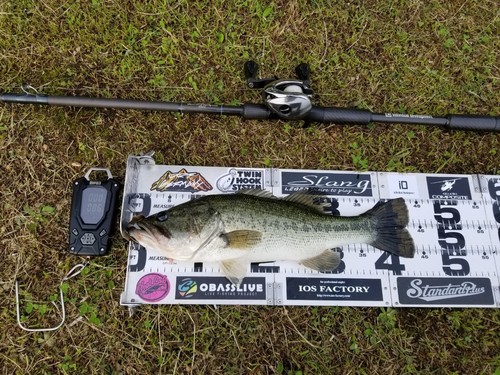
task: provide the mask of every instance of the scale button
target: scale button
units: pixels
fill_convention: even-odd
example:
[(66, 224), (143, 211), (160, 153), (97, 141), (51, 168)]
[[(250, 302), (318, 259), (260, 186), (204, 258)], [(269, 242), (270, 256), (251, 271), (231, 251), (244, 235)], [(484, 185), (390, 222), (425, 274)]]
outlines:
[(91, 233), (85, 233), (81, 238), (80, 240), (83, 245), (90, 245), (94, 244), (96, 240), (95, 236)]
[(104, 228), (99, 234), (101, 237), (107, 234), (106, 230)]
[(72, 230), (72, 233), (76, 236), (78, 236), (79, 233), (77, 229), (76, 228)]

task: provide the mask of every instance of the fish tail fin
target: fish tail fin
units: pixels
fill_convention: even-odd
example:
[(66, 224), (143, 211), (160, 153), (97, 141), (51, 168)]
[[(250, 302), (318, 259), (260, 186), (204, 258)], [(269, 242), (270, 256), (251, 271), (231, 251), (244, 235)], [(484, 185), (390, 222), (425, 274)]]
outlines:
[(365, 214), (373, 220), (376, 231), (376, 239), (369, 244), (379, 249), (402, 257), (413, 258), (415, 253), (415, 246), (412, 238), (406, 227), (409, 221), (408, 210), (405, 202), (403, 198), (396, 198), (383, 203), (379, 202), (370, 210)]

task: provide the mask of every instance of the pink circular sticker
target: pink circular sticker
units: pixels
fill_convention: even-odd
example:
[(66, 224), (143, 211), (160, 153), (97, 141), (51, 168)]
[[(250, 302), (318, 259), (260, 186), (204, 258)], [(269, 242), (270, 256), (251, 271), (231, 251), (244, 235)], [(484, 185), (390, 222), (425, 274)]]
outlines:
[(140, 278), (136, 286), (136, 294), (146, 301), (151, 302), (157, 302), (161, 300), (167, 296), (170, 290), (170, 284), (167, 276), (161, 274), (155, 273), (150, 273)]

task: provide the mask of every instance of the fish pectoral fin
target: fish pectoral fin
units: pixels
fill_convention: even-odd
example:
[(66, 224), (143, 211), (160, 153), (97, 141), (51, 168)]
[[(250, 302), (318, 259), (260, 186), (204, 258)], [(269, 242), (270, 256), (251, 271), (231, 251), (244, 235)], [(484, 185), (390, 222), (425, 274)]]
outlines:
[(238, 249), (243, 249), (251, 247), (257, 244), (261, 241), (262, 237), (262, 233), (258, 231), (246, 230), (236, 230), (231, 232), (223, 234), (222, 236), (226, 242), (226, 247)]
[(234, 260), (229, 260), (221, 262), (221, 267), (222, 271), (225, 275), (233, 284), (237, 285), (241, 283), (247, 272), (246, 267), (246, 263), (240, 260), (236, 259)]
[(308, 258), (301, 261), (300, 260), (300, 264), (312, 269), (322, 272), (332, 271), (336, 269), (339, 265), (341, 260), (340, 253), (333, 251), (329, 249), (314, 257)]

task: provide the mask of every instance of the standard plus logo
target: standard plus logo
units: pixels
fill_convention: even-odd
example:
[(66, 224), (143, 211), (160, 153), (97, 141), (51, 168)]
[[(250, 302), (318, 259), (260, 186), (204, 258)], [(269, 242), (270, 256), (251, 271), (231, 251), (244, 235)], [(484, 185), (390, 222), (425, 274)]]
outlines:
[(457, 277), (449, 278), (443, 278), (421, 277), (417, 278), (411, 277), (399, 277), (397, 280), (399, 299), (400, 304), (417, 305), (494, 305), (493, 290), (490, 279), (486, 278), (461, 278)]
[(474, 283), (469, 281), (465, 281), (460, 284), (455, 284), (449, 283), (445, 285), (433, 285), (425, 284), (424, 286), (422, 279), (416, 279), (410, 282), (411, 288), (407, 290), (407, 296), (411, 298), (418, 298), (427, 301), (435, 301), (466, 296), (483, 294), (485, 291), (485, 287), (479, 287)]

